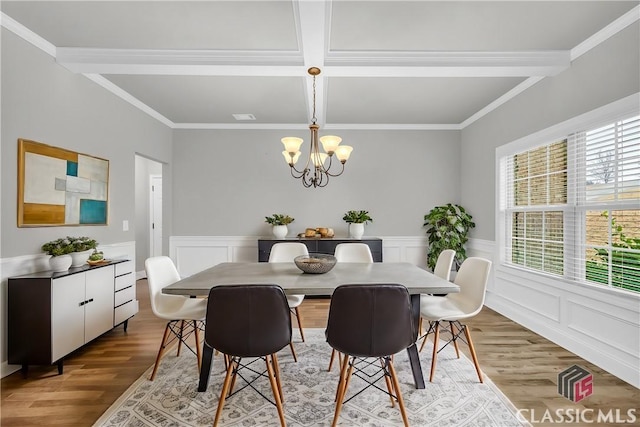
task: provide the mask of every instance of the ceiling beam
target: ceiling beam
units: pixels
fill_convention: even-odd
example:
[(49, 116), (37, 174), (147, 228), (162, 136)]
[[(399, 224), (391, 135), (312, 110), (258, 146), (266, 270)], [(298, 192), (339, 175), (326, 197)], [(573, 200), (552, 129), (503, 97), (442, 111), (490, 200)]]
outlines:
[[(56, 60), (59, 64), (76, 73), (121, 74), (201, 75), (220, 76), (304, 76), (308, 68), (314, 66), (323, 69), (321, 76), (334, 77), (457, 77), (552, 76), (570, 67), (570, 51), (482, 52), (441, 51), (437, 52), (332, 52), (326, 56), (313, 54), (294, 52), (179, 50), (109, 49), (72, 48), (66, 47), (56, 49)], [(313, 43), (304, 36), (303, 43)]]

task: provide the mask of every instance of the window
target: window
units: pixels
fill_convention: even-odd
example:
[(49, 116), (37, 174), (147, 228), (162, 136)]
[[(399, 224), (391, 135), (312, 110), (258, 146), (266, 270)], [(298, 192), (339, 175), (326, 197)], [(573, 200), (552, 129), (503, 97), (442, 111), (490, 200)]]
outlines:
[(585, 130), (568, 132), (565, 138), (508, 154), (500, 157), (500, 216), (503, 227), (501, 247), (505, 264), (555, 275), (580, 282), (586, 282), (640, 292), (640, 116), (610, 121), (604, 125), (587, 126)]

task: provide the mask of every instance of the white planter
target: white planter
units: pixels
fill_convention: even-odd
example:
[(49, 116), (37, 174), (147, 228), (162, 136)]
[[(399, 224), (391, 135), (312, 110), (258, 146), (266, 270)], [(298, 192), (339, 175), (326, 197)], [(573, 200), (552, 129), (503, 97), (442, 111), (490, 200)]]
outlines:
[(55, 272), (64, 272), (68, 270), (71, 266), (72, 262), (72, 257), (66, 253), (65, 255), (53, 256), (49, 259), (50, 269)]
[(85, 251), (79, 252), (74, 252), (70, 253), (70, 255), (72, 259), (71, 267), (79, 267), (84, 265), (93, 251), (93, 249), (90, 249)]
[(350, 223), (349, 226), (349, 236), (356, 239), (361, 239), (364, 233), (364, 223)]
[(288, 229), (286, 225), (274, 225), (273, 228), (273, 234), (276, 239), (284, 239), (288, 233)]

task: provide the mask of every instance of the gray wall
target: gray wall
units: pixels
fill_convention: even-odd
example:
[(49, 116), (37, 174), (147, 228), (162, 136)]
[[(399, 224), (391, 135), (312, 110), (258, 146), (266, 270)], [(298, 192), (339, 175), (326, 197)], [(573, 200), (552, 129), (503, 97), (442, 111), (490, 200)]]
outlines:
[(472, 212), (477, 226), (471, 233), (472, 237), (494, 241), (495, 225), (495, 148), (512, 141), (640, 91), (640, 26), (637, 22), (575, 60), (569, 69), (554, 77), (546, 78), (491, 113), (462, 130), (461, 171), (461, 203)]
[(347, 236), (347, 226), (341, 218), (346, 210), (368, 210), (374, 221), (365, 229), (365, 235), (396, 236), (423, 235), (423, 217), (434, 205), (459, 201), (459, 170), (460, 146), (459, 131), (330, 131), (343, 138), (343, 144), (352, 145), (354, 150), (343, 175), (331, 179), (328, 187), (316, 189), (303, 187), (299, 180), (293, 179), (281, 153), (283, 149), (280, 139), (284, 136), (299, 136), (305, 139), (302, 150), (308, 154), (309, 140), (308, 131), (254, 131), (182, 130), (174, 132), (173, 172), (174, 218), (173, 235), (213, 235), (228, 236), (269, 235), (271, 231), (263, 218), (274, 213), (287, 213), (296, 219), (289, 227), (290, 237), (309, 227), (333, 227), (337, 235)]
[[(136, 201), (134, 188), (135, 152), (166, 162), (170, 162), (172, 133), (170, 129), (81, 75), (73, 74), (55, 63), (54, 59), (10, 32), (2, 28), (2, 115), (1, 148), (2, 184), (1, 252), (3, 257), (42, 253), (40, 247), (44, 242), (68, 235), (86, 235), (97, 239), (100, 244), (135, 241), (135, 211)], [(16, 220), (17, 204), (17, 138), (24, 138), (63, 148), (104, 158), (110, 161), (110, 177), (109, 226), (95, 226), (18, 228)], [(122, 220), (129, 220), (129, 232), (122, 231)], [(167, 227), (171, 224), (170, 208), (165, 216)], [(171, 199), (169, 193), (165, 198), (169, 204)]]

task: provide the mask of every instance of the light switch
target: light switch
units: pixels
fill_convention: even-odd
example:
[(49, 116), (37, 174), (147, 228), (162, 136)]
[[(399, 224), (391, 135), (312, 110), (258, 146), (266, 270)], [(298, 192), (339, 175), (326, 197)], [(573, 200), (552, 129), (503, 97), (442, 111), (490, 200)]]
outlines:
[(124, 231), (128, 231), (129, 229), (129, 225), (128, 220), (123, 220), (122, 226), (123, 230)]

